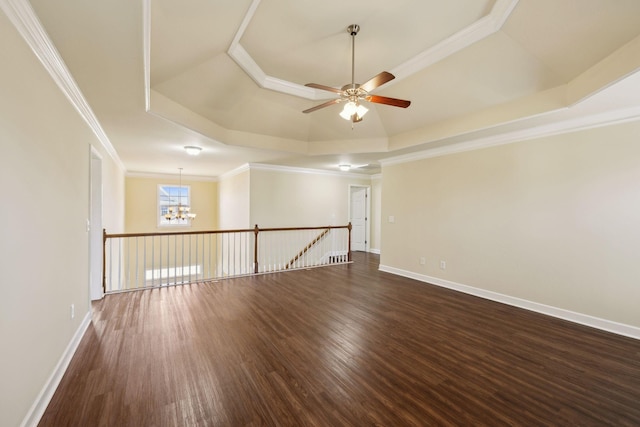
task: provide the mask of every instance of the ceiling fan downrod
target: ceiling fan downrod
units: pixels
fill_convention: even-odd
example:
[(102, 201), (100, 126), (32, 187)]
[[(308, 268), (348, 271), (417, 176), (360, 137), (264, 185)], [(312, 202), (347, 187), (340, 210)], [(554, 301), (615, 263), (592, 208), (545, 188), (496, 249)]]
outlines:
[(355, 24), (351, 24), (347, 29), (347, 30), (351, 36), (352, 42), (352, 81), (351, 88), (355, 90), (356, 89), (355, 78), (355, 37), (358, 33), (360, 29), (359, 25)]

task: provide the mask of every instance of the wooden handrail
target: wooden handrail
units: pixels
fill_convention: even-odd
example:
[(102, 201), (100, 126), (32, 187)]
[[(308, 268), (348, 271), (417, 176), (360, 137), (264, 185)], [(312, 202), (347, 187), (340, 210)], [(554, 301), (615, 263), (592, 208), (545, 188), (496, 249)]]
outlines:
[(280, 231), (320, 230), (329, 229), (350, 229), (350, 225), (336, 226), (299, 227), (267, 228), (259, 228), (257, 223), (254, 228), (246, 229), (213, 230), (177, 232), (162, 232), (140, 233), (129, 233), (107, 234), (105, 229), (104, 233), (105, 239), (110, 238), (140, 237), (184, 235), (207, 234), (220, 234), (229, 233), (252, 232), (257, 233), (261, 232)]
[(330, 229), (326, 229), (321, 233), (294, 257), (286, 264), (285, 269), (289, 269), (292, 265), (310, 249), (317, 243), (328, 233), (329, 233)]
[(249, 233), (253, 232), (255, 237), (254, 242), (254, 273), (259, 274), (258, 255), (258, 241), (260, 232), (289, 231), (322, 230), (322, 232), (286, 265), (285, 269), (289, 269), (298, 259), (326, 235), (332, 229), (348, 229), (348, 249), (347, 258), (348, 262), (352, 262), (351, 251), (351, 234), (352, 226), (349, 221), (348, 225), (338, 226), (295, 227), (260, 228), (257, 224), (252, 229), (209, 230), (197, 231), (165, 232), (137, 233), (119, 233), (109, 234), (103, 228), (103, 249), (102, 282), (103, 292), (107, 293), (106, 280), (107, 276), (106, 271), (106, 251), (108, 239), (119, 238), (145, 237), (199, 235), (216, 234), (243, 233)]

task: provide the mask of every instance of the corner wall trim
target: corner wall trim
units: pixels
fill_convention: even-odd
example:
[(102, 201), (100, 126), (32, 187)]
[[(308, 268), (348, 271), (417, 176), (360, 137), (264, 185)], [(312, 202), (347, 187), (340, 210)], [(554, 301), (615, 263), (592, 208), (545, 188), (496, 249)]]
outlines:
[(54, 369), (20, 425), (22, 427), (33, 427), (37, 426), (54, 394), (76, 351), (85, 333), (91, 322), (91, 310), (89, 309)]
[(121, 169), (126, 172), (125, 167), (90, 106), (70, 72), (60, 54), (42, 25), (28, 0), (0, 0), (0, 6), (16, 29), (31, 49), (53, 80), (97, 137), (103, 147)]
[(381, 264), (378, 270), (385, 272), (453, 290), (482, 298), (550, 316), (597, 329), (640, 340), (640, 328), (600, 318), (522, 299), (458, 283), (399, 269)]

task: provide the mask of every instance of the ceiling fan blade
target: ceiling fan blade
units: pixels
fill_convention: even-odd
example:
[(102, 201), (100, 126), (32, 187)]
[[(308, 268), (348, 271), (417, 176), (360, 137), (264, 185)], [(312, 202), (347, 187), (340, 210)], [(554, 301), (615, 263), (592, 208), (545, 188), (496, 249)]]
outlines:
[(383, 71), (366, 82), (359, 87), (367, 92), (369, 92), (382, 85), (394, 79), (396, 77), (389, 72)]
[(307, 83), (309, 84), (305, 84), (305, 86), (323, 90), (341, 94), (343, 93), (343, 91), (339, 89), (323, 85), (312, 83)]
[(381, 96), (373, 95), (369, 95), (364, 98), (370, 102), (384, 104), (398, 107), (407, 108), (411, 103), (411, 101)]
[(338, 99), (331, 100), (319, 105), (313, 107), (303, 111), (303, 113), (309, 113), (328, 106), (341, 102), (343, 100), (340, 98), (336, 98)]

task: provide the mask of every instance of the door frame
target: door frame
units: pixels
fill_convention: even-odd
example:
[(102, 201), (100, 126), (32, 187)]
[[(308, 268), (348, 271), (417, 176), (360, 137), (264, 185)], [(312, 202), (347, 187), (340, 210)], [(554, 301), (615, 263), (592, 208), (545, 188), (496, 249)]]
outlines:
[(89, 252), (89, 297), (90, 301), (102, 299), (104, 295), (102, 285), (103, 218), (102, 208), (103, 204), (102, 155), (90, 144), (89, 161), (89, 216), (87, 220), (87, 224)]
[(369, 252), (370, 248), (371, 241), (370, 237), (371, 225), (371, 185), (349, 184), (348, 187), (348, 221), (351, 222), (352, 200), (352, 192), (354, 188), (366, 188), (365, 209), (365, 213), (366, 217), (365, 224), (365, 252)]

